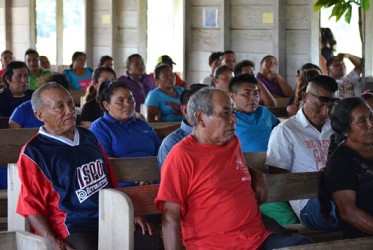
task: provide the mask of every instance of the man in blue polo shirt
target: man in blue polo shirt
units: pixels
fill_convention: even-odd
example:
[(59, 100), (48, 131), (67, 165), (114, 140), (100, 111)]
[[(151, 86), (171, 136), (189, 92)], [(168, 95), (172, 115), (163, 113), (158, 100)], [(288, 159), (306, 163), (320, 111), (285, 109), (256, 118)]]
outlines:
[[(237, 121), (235, 134), (237, 135), (241, 143), (242, 151), (245, 152), (251, 152), (266, 151), (267, 149), (269, 138), (272, 130), (279, 122), (275, 115), (270, 112), (268, 108), (258, 105), (259, 99), (257, 81), (254, 76), (248, 74), (244, 74), (233, 78), (230, 83), (229, 88), (229, 95), (235, 104), (237, 110), (235, 114)], [(277, 202), (273, 203), (266, 203), (260, 206), (260, 209), (262, 213), (274, 219), (281, 225), (292, 224), (299, 222), (296, 216), (293, 212), (288, 202)]]
[(192, 84), (188, 89), (184, 90), (180, 97), (181, 111), (185, 118), (181, 123), (180, 128), (176, 130), (167, 136), (163, 141), (159, 149), (158, 154), (158, 166), (160, 170), (165, 159), (172, 147), (180, 141), (185, 137), (192, 133), (193, 129), (187, 113), (187, 104), (191, 96), (197, 92), (200, 89), (204, 87), (208, 87), (208, 85), (202, 84)]
[(236, 108), (237, 126), (235, 133), (240, 139), (243, 152), (249, 152), (266, 151), (270, 134), (272, 130), (279, 122), (275, 115), (270, 112), (268, 108), (258, 105), (259, 99), (257, 81), (254, 76), (248, 74), (244, 74), (233, 78), (230, 83), (229, 88), (229, 95), (235, 104)]

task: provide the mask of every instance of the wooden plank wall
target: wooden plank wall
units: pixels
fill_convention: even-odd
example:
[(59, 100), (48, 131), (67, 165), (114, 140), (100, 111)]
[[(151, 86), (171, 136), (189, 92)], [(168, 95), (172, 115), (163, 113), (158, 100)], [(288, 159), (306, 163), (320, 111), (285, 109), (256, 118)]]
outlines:
[(286, 23), (286, 77), (289, 83), (293, 86), (295, 86), (295, 79), (297, 70), (304, 64), (310, 62), (318, 65), (319, 63), (318, 53), (319, 49), (319, 30), (311, 27), (319, 27), (319, 12), (313, 12), (313, 7), (314, 1), (304, 0), (287, 0)]
[[(186, 68), (187, 70), (185, 76), (186, 82), (191, 83), (198, 83), (204, 77), (209, 75), (211, 70), (208, 64), (208, 58), (211, 52), (222, 51), (224, 46), (222, 41), (223, 35), (224, 5), (222, 0), (192, 0), (186, 7), (189, 13), (186, 16), (186, 27), (187, 31), (185, 33), (187, 42), (185, 57), (186, 55)], [(203, 8), (218, 8), (218, 28), (203, 28)]]
[[(230, 1), (230, 24), (224, 20), (224, 15), (228, 15), (224, 11), (229, 9), (224, 6), (225, 0), (193, 0), (189, 6), (191, 19), (190, 32), (185, 32), (188, 36), (186, 40), (191, 42), (187, 48), (189, 57), (187, 61), (187, 82), (195, 82), (199, 80), (210, 73), (210, 69), (208, 65), (208, 57), (211, 51), (222, 51), (226, 49), (231, 49), (236, 52), (237, 57), (237, 61), (248, 59), (254, 61), (256, 65), (256, 72), (260, 70), (260, 61), (266, 55), (271, 54), (276, 56), (280, 63), (278, 71), (285, 76), (291, 85), (295, 86), (295, 78), (297, 69), (304, 63), (309, 62), (318, 63), (318, 46), (311, 47), (311, 42), (318, 44), (318, 30), (312, 31), (312, 25), (318, 24), (318, 13), (313, 13), (312, 8), (314, 1), (302, 0), (234, 0)], [(203, 8), (207, 7), (218, 8), (218, 28), (212, 29), (207, 29), (203, 27)], [(267, 13), (272, 13), (273, 17), (273, 23), (263, 23), (263, 16)], [(223, 37), (230, 37), (230, 43), (224, 43)], [(230, 26), (230, 29), (223, 29), (226, 24)]]
[[(189, 84), (197, 82), (210, 73), (208, 58), (212, 51), (222, 51), (229, 48), (236, 52), (238, 61), (245, 59), (253, 60), (256, 64), (256, 71), (259, 72), (259, 63), (262, 57), (268, 54), (272, 54), (279, 58), (281, 64), (279, 70), (287, 79), (292, 86), (295, 82), (296, 70), (304, 63), (309, 62), (318, 63), (318, 40), (319, 32), (317, 28), (319, 23), (318, 12), (313, 12), (312, 7), (316, 0), (190, 0), (182, 1), (185, 6), (185, 79)], [(86, 44), (92, 46), (86, 50), (92, 54), (87, 62), (89, 66), (96, 67), (100, 56), (107, 54), (112, 55), (115, 60), (115, 69), (119, 77), (125, 72), (125, 61), (128, 56), (134, 53), (140, 53), (146, 60), (146, 6), (147, 0), (92, 0), (90, 7), (87, 37), (92, 41)], [(33, 46), (34, 40), (32, 30), (29, 25), (34, 22), (33, 11), (35, 0), (0, 0), (0, 32), (6, 34), (7, 27), (4, 23), (7, 17), (11, 19), (9, 28), (10, 46), (5, 46), (4, 35), (0, 39), (0, 47), (7, 47), (13, 50), (17, 59), (23, 60), (24, 51), (28, 48)], [(203, 11), (206, 7), (218, 9), (218, 28), (203, 28)], [(263, 23), (263, 13), (273, 13), (273, 23)], [(109, 16), (110, 23), (103, 23), (103, 18)], [(9, 7), (9, 15), (4, 14)]]
[(30, 9), (33, 5), (32, 6), (33, 1), (23, 0), (13, 0), (6, 3), (11, 4), (10, 9), (10, 25), (11, 47), (12, 51), (13, 49), (14, 57), (18, 60), (24, 60), (24, 54), (27, 49), (33, 46), (31, 37), (30, 30), (31, 17), (30, 16)]
[[(112, 12), (111, 5), (111, 1), (107, 0), (94, 0), (92, 4), (92, 25), (91, 30), (92, 42), (91, 47), (92, 45), (92, 58), (91, 67), (96, 68), (98, 64), (100, 57), (104, 55), (112, 55), (111, 46), (112, 39), (111, 32), (112, 26), (111, 22)], [(106, 17), (109, 17), (110, 23), (103, 23), (103, 19)]]

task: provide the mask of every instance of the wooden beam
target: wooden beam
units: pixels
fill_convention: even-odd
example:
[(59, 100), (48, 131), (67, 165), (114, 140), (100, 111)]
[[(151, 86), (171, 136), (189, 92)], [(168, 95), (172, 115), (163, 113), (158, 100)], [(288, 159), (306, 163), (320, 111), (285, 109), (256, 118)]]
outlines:
[(310, 31), (310, 37), (311, 41), (310, 42), (311, 46), (310, 51), (311, 62), (316, 65), (319, 65), (320, 47), (320, 11), (315, 12), (314, 10), (313, 12), (313, 7), (317, 0), (312, 0), (309, 7), (310, 9), (310, 19), (311, 21), (309, 29)]
[(29, 42), (29, 48), (36, 48), (36, 38), (37, 34), (36, 27), (36, 0), (30, 0), (29, 3)]
[(85, 0), (84, 4), (85, 6), (85, 45), (86, 59), (86, 63), (88, 67), (93, 67), (94, 64), (93, 59), (93, 6), (92, 1), (88, 0)]
[(281, 76), (286, 76), (286, 5), (285, 1), (281, 0), (273, 0), (273, 19), (274, 23), (273, 28), (274, 37), (273, 42), (273, 55), (276, 56), (278, 63), (278, 71)]
[(191, 59), (191, 37), (192, 39), (191, 30), (191, 24), (192, 8), (192, 1), (188, 0), (183, 0), (183, 7), (184, 5), (183, 12), (183, 17), (184, 23), (183, 27), (184, 31), (184, 52), (183, 50), (184, 56), (184, 73), (185, 71), (184, 80), (188, 83), (192, 82), (191, 81), (190, 74), (191, 76), (191, 67), (190, 65), (192, 60)]
[(56, 0), (56, 65), (63, 65), (63, 0)]
[(145, 63), (147, 60), (147, 0), (138, 0), (138, 34), (139, 38), (138, 50), (139, 54), (143, 57)]
[(5, 0), (4, 12), (4, 16), (5, 34), (5, 41), (6, 49), (8, 49), (12, 50), (12, 36), (11, 27), (12, 29), (11, 20), (11, 10), (12, 0)]
[[(365, 42), (363, 45), (363, 57), (364, 61), (363, 70), (363, 77), (372, 77), (373, 75), (373, 32), (371, 32), (373, 28), (373, 8), (370, 8), (365, 14), (365, 33)], [(365, 89), (364, 86), (363, 89)]]
[(117, 43), (118, 39), (118, 18), (117, 11), (118, 1), (116, 0), (111, 0), (110, 3), (111, 9), (110, 7), (111, 17), (111, 26), (110, 30), (111, 36), (111, 41), (110, 45), (111, 49), (111, 55), (114, 61), (114, 69), (115, 67), (115, 62), (119, 62), (120, 60), (119, 56), (118, 55)]
[(221, 40), (222, 38), (223, 51), (227, 50), (231, 50), (231, 1), (229, 0), (223, 0), (222, 6), (224, 19), (223, 24), (222, 30), (223, 34)]

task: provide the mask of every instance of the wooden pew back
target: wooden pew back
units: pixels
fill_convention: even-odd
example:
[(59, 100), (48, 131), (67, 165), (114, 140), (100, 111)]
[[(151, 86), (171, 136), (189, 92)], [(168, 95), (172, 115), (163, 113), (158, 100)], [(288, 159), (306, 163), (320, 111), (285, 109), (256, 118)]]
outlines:
[[(5, 166), (9, 163), (17, 162), (21, 149), (37, 132), (39, 128), (27, 128), (23, 129), (8, 129), (0, 130), (0, 166)], [(152, 123), (150, 124), (153, 128), (161, 140), (165, 138), (169, 134), (180, 127), (180, 122), (168, 122), (166, 123)]]

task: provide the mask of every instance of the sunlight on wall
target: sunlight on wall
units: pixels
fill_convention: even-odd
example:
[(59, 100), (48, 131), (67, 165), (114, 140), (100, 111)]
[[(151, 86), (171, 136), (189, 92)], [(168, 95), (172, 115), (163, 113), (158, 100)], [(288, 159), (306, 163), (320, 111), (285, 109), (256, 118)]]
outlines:
[(183, 68), (183, 33), (182, 10), (182, 5), (180, 0), (148, 0), (147, 27), (148, 28), (147, 53), (146, 72), (153, 72), (159, 56), (166, 55), (170, 56), (176, 64), (172, 69), (176, 72), (182, 72)]

